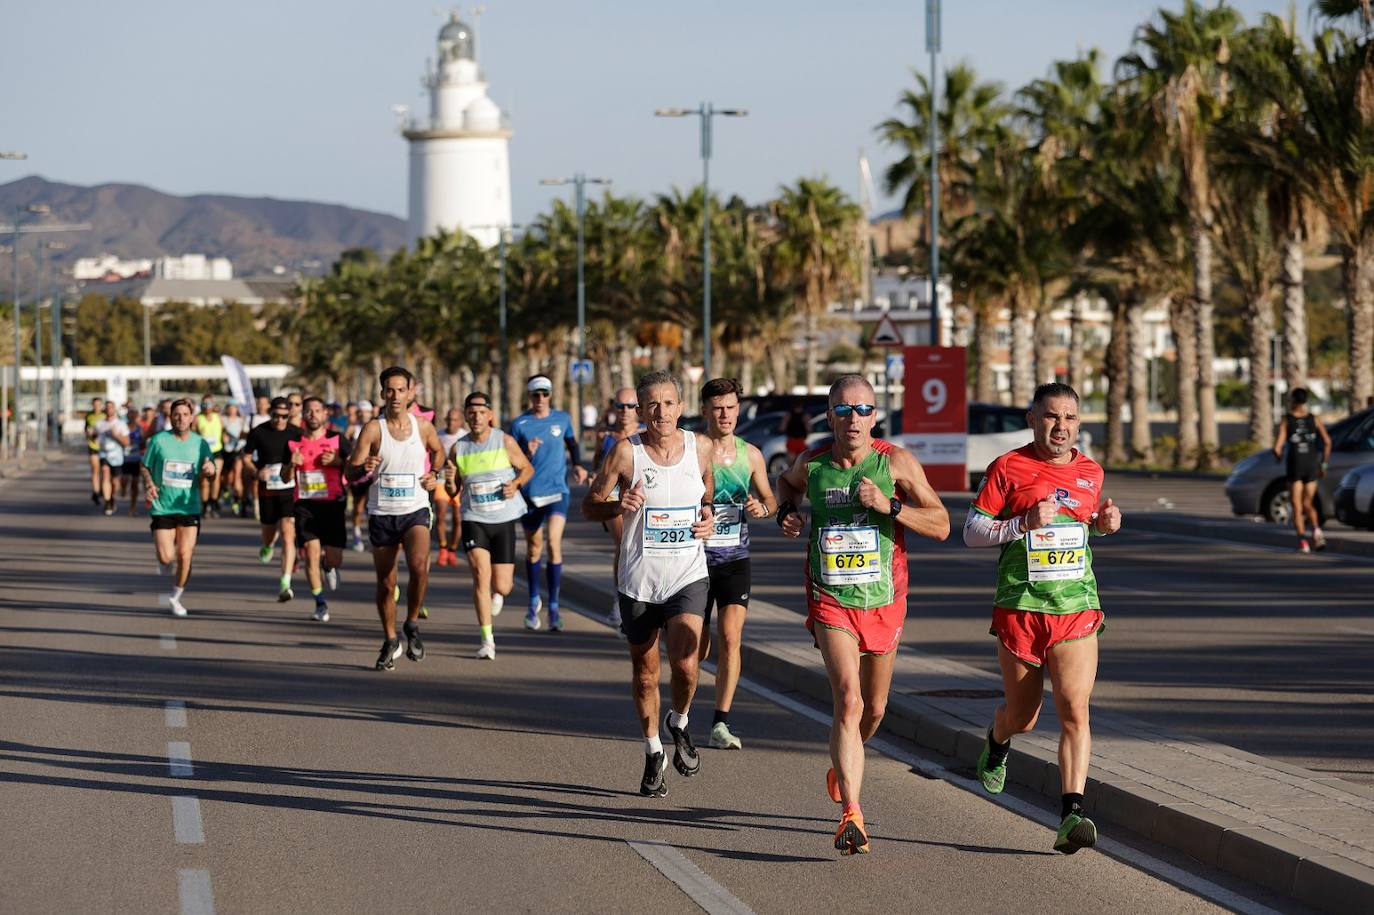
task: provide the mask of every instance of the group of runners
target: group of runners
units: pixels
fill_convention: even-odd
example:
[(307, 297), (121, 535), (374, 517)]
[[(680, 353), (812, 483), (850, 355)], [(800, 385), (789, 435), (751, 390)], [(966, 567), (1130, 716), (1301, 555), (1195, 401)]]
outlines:
[[(751, 590), (751, 526), (773, 518), (785, 538), (805, 538), (806, 626), (823, 659), (834, 697), (826, 792), (842, 809), (833, 844), (845, 856), (871, 850), (861, 807), (865, 748), (883, 719), (908, 606), (907, 538), (948, 539), (950, 516), (910, 451), (872, 435), (878, 416), (872, 387), (862, 375), (843, 375), (831, 385), (827, 410), (834, 440), (799, 452), (789, 468), (770, 483), (760, 450), (735, 435), (743, 392), (731, 379), (710, 379), (700, 390), (705, 432), (680, 429), (684, 390), (675, 375), (657, 370), (617, 393), (589, 476), (571, 416), (551, 407), (552, 382), (539, 374), (526, 383), (530, 408), (501, 429), (491, 397), (475, 390), (436, 427), (433, 413), (418, 407), (412, 373), (396, 365), (379, 375), (380, 412), (350, 430), (334, 424), (327, 404), (313, 396), (264, 400), (249, 425), (238, 462), (254, 482), (264, 564), (281, 548), (280, 600), (288, 601), (299, 549), (320, 622), (330, 620), (325, 589), (337, 587), (351, 521), (355, 546), (364, 509), (384, 641), (374, 667), (392, 671), (401, 655), (418, 662), (426, 655), (420, 632), (430, 571), (431, 532), (438, 524), (439, 565), (457, 564), (458, 547), (467, 557), (480, 636), (476, 658), (495, 659), (493, 623), (513, 589), (518, 522), (524, 535), (528, 630), (561, 630), (562, 545), (573, 482), (590, 481), (580, 511), (611, 535), (616, 602), (607, 617), (628, 644), (633, 700), (644, 744), (640, 794), (664, 797), (668, 762), (682, 778), (702, 772), (689, 723), (700, 667), (715, 643), (717, 660), (710, 747), (741, 750), (729, 718), (740, 675), (740, 646)], [(1103, 468), (1075, 448), (1079, 430), (1078, 395), (1065, 384), (1038, 387), (1028, 413), (1034, 441), (992, 462), (962, 528), (965, 545), (1000, 549), (990, 633), (996, 636), (1005, 696), (988, 728), (976, 775), (986, 792), (1000, 794), (1006, 783), (1011, 740), (1035, 726), (1048, 674), (1061, 727), (1062, 812), (1054, 849), (1069, 855), (1096, 842), (1096, 827), (1083, 811), (1090, 747), (1088, 712), (1104, 618), (1092, 569), (1091, 539), (1118, 531), (1122, 512), (1102, 495)], [(197, 429), (194, 405), (183, 398), (167, 405), (167, 428), (148, 436), (139, 460), (160, 571), (175, 575), (165, 603), (180, 617), (199, 527), (228, 462)], [(667, 712), (660, 705), (661, 655), (666, 655), (670, 688)], [(401, 558), (406, 564), (405, 612), (398, 628)]]

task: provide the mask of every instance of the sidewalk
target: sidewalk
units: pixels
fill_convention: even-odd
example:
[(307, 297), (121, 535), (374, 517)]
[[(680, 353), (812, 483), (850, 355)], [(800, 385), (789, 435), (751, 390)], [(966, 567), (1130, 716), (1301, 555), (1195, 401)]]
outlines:
[[(1093, 774), (1087, 790), (1089, 812), (1102, 824), (1124, 828), (1268, 889), (1317, 908), (1332, 911), (1374, 911), (1374, 791), (1219, 744), (1167, 731), (1126, 715), (1093, 712)], [(971, 776), (1002, 688), (997, 676), (905, 647), (899, 655), (883, 731), (957, 759)], [(821, 659), (805, 632), (801, 614), (763, 601), (752, 601), (741, 660), (744, 671), (828, 703), (832, 697)], [(1060, 794), (1057, 760), (1058, 723), (1052, 703), (1047, 701), (1035, 732), (1015, 739), (1008, 777), (1020, 785), (1057, 800)], [(564, 589), (575, 602), (594, 611), (609, 606), (612, 595), (608, 551), (578, 543), (564, 550)]]

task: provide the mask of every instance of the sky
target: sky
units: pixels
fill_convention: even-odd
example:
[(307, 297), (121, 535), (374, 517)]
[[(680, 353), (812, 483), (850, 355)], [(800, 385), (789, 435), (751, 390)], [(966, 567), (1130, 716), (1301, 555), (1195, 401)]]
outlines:
[[(420, 78), (449, 8), (415, 0), (248, 0), (210, 4), (168, 0), (0, 0), (0, 33), (8, 37), (0, 61), (0, 149), (27, 152), (28, 161), (0, 161), (0, 184), (30, 174), (81, 185), (131, 181), (175, 194), (220, 193), (320, 201), (406, 216), (407, 152), (390, 108), (398, 103), (428, 113)], [(899, 155), (878, 141), (874, 126), (894, 113), (899, 91), (913, 84), (911, 67), (927, 73), (923, 0), (589, 0), (488, 0), (478, 28), (479, 54), (494, 100), (510, 114), (515, 132), (510, 146), (515, 220), (525, 223), (566, 190), (540, 186), (539, 179), (583, 173), (613, 179), (615, 193), (645, 196), (697, 184), (701, 175), (696, 119), (654, 119), (654, 108), (698, 104), (748, 108), (748, 118), (716, 120), (712, 188), (759, 202), (800, 177), (826, 177), (857, 197), (857, 153), (866, 149), (879, 185), (878, 211), (896, 204), (881, 191), (882, 170)], [(1051, 62), (1096, 46), (1112, 62), (1129, 48), (1134, 30), (1160, 6), (1143, 0), (944, 0), (942, 67), (961, 59), (1011, 90), (1045, 74)], [(1235, 0), (1247, 20), (1290, 10), (1288, 0)], [(1307, 0), (1299, 0), (1299, 22), (1308, 24)]]

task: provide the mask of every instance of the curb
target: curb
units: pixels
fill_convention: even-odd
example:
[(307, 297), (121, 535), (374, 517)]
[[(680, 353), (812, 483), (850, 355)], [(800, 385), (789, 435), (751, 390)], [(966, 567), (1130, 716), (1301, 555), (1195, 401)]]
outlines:
[(60, 451), (46, 451), (41, 457), (36, 454), (27, 454), (16, 461), (10, 461), (0, 465), (0, 479), (11, 479), (19, 477), (53, 463), (57, 463), (66, 459), (67, 453)]

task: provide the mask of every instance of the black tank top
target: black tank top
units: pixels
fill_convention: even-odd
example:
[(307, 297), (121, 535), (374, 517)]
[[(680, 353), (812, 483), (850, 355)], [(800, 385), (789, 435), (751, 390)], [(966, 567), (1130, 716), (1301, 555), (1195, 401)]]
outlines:
[(1316, 458), (1318, 453), (1317, 444), (1318, 437), (1316, 429), (1315, 418), (1310, 414), (1299, 416), (1288, 414), (1284, 419), (1288, 436), (1287, 460), (1304, 462)]

